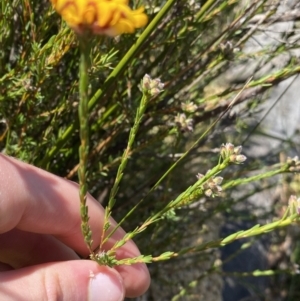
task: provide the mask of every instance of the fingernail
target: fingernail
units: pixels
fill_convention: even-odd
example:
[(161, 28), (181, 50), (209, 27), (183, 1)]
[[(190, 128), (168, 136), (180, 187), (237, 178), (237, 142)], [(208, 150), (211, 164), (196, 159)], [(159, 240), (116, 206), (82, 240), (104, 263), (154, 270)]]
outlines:
[(91, 275), (89, 291), (89, 301), (122, 301), (124, 297), (123, 289), (123, 285), (121, 279), (114, 273), (100, 273), (93, 275)]

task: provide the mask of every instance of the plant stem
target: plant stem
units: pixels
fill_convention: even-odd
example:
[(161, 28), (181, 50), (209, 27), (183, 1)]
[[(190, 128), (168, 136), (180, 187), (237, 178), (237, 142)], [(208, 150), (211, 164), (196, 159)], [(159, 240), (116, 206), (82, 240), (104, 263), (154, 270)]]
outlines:
[(88, 93), (89, 85), (88, 69), (89, 71), (89, 60), (90, 46), (89, 41), (82, 37), (79, 37), (80, 49), (79, 82), (79, 103), (78, 108), (80, 131), (79, 130), (81, 143), (79, 149), (79, 166), (78, 170), (79, 186), (80, 205), (81, 223), (81, 229), (83, 236), (91, 255), (93, 254), (92, 247), (92, 233), (90, 227), (88, 223), (89, 219), (88, 212), (88, 206), (86, 205), (87, 191), (86, 172), (88, 160), (89, 146), (88, 104), (89, 97)]
[(183, 249), (177, 253), (172, 256), (176, 257), (187, 253), (194, 252), (198, 252), (203, 251), (207, 249), (223, 247), (224, 246), (231, 243), (236, 240), (250, 237), (263, 234), (274, 230), (281, 227), (285, 227), (291, 224), (296, 221), (299, 221), (299, 217), (298, 214), (294, 214), (286, 218), (286, 217), (274, 222), (261, 226), (262, 225), (257, 225), (247, 230), (243, 231), (239, 231), (235, 233), (230, 235), (225, 238), (214, 241), (207, 242), (194, 247), (190, 247)]
[(289, 166), (288, 164), (284, 164), (281, 168), (274, 170), (273, 170), (260, 174), (247, 178), (240, 178), (236, 180), (233, 180), (229, 181), (223, 185), (222, 184), (222, 189), (224, 190), (232, 188), (237, 186), (246, 184), (251, 182), (258, 181), (263, 179), (272, 177), (276, 175), (284, 173), (289, 172)]
[(132, 146), (135, 140), (136, 135), (138, 130), (149, 100), (149, 96), (143, 94), (139, 107), (136, 113), (134, 124), (130, 131), (129, 137), (126, 149), (124, 150), (114, 183), (110, 193), (109, 201), (105, 211), (105, 220), (101, 238), (101, 242), (100, 249), (101, 250), (103, 245), (112, 234), (118, 229), (119, 225), (114, 228), (105, 239), (104, 237), (106, 232), (109, 227), (109, 219), (111, 212), (112, 208), (115, 203), (115, 197), (117, 193), (121, 180), (129, 158), (131, 153)]

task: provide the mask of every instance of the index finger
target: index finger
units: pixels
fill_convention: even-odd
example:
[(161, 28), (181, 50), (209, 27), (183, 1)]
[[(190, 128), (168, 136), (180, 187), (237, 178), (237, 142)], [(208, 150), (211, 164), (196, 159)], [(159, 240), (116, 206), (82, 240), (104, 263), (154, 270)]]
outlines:
[[(59, 177), (40, 169), (12, 158), (0, 154), (0, 234), (15, 228), (25, 231), (37, 233), (50, 234), (54, 236), (83, 256), (88, 255), (88, 251), (83, 239), (81, 231), (80, 205), (78, 185), (65, 179)], [(88, 195), (87, 202), (90, 217), (89, 224), (93, 233), (94, 249), (99, 245), (101, 233), (103, 227), (104, 213), (104, 209), (95, 199)], [(110, 245), (124, 236), (125, 232), (120, 228), (116, 232), (109, 244)], [(132, 241), (128, 246), (130, 250), (138, 255), (139, 251)], [(116, 225), (115, 221), (111, 219), (111, 224)]]

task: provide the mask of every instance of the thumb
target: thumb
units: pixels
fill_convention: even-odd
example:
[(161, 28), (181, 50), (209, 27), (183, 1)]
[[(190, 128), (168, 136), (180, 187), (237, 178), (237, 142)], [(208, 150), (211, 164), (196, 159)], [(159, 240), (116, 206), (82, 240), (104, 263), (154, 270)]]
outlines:
[(27, 300), (64, 300), (81, 301), (85, 300), (92, 301), (123, 301), (125, 293), (121, 276), (113, 269), (103, 266), (99, 266), (96, 262), (85, 260), (78, 260), (74, 261), (68, 261), (43, 264), (0, 273), (0, 300)]

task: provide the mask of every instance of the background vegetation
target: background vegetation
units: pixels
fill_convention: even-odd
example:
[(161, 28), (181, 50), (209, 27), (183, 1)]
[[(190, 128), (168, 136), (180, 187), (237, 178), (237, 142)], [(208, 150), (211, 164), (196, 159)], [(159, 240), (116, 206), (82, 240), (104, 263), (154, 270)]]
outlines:
[[(299, 6), (295, 1), (293, 13), (281, 14), (278, 9), (285, 1), (270, 1), (264, 0), (244, 1), (232, 0), (214, 1), (136, 0), (131, 3), (133, 7), (144, 5), (151, 21), (159, 19), (134, 35), (123, 35), (116, 38), (100, 37), (94, 41), (91, 57), (92, 65), (90, 72), (90, 149), (88, 171), (89, 191), (105, 206), (132, 126), (141, 96), (138, 84), (146, 73), (165, 82), (164, 92), (150, 101), (143, 119), (118, 193), (113, 215), (118, 221), (145, 196), (144, 201), (123, 225), (126, 230), (132, 230), (196, 182), (197, 173), (203, 174), (218, 164), (221, 143), (230, 142), (244, 147), (248, 159), (244, 165), (231, 166), (220, 175), (224, 178), (222, 195), (215, 198), (203, 196), (194, 203), (176, 211), (176, 216), (161, 221), (150, 227), (135, 239), (143, 254), (157, 256), (166, 251), (180, 252), (185, 247), (202, 246), (165, 263), (155, 263), (150, 267), (153, 277), (153, 285), (144, 300), (220, 300), (223, 283), (221, 276), (238, 277), (257, 299), (248, 300), (297, 300), (299, 277), (296, 272), (299, 259), (298, 230), (278, 230), (268, 236), (268, 242), (263, 244), (270, 259), (263, 269), (225, 272), (223, 266), (239, 254), (257, 243), (257, 238), (245, 241), (226, 258), (218, 251), (222, 244), (218, 239), (220, 230), (223, 237), (259, 223), (266, 224), (280, 219), (286, 209), (289, 195), (298, 193), (297, 159), (285, 166), (286, 157), (297, 154), (298, 144), (281, 140), (280, 146), (262, 158), (255, 155), (255, 147), (251, 141), (262, 118), (259, 114), (272, 88), (287, 78), (297, 75), (300, 71), (299, 58), (291, 51), (300, 46), (296, 39), (292, 40), (281, 39), (275, 47), (263, 47), (256, 51), (243, 52), (244, 45), (258, 32), (277, 21), (290, 21), (300, 19)], [(78, 131), (78, 72), (79, 56), (78, 43), (73, 33), (53, 10), (48, 1), (24, 0), (3, 0), (0, 6), (0, 115), (1, 127), (0, 146), (3, 153), (13, 156), (71, 180), (77, 181), (79, 136)], [(234, 98), (234, 106), (167, 176), (148, 196), (149, 191), (176, 160), (182, 156), (228, 107)], [(249, 60), (260, 60), (261, 64), (245, 79), (242, 73), (232, 82), (225, 75), (234, 67)], [(264, 74), (256, 71), (271, 63), (274, 58), (285, 53), (291, 54), (286, 63)], [(268, 198), (274, 201), (267, 207), (249, 202), (250, 197), (267, 190), (272, 192)], [(263, 288), (246, 276), (269, 276), (267, 283)], [(242, 226), (228, 231), (223, 226), (233, 222)], [(289, 32), (288, 36), (299, 34), (300, 25), (297, 30)], [(209, 241), (217, 243), (204, 248), (203, 244)], [(281, 190), (274, 198), (274, 186)], [(290, 243), (286, 249), (280, 249), (289, 239)], [(266, 179), (281, 174), (272, 180)], [(243, 185), (252, 181), (256, 184)], [(241, 237), (231, 237), (233, 241)], [(253, 256), (260, 256), (258, 251)]]

